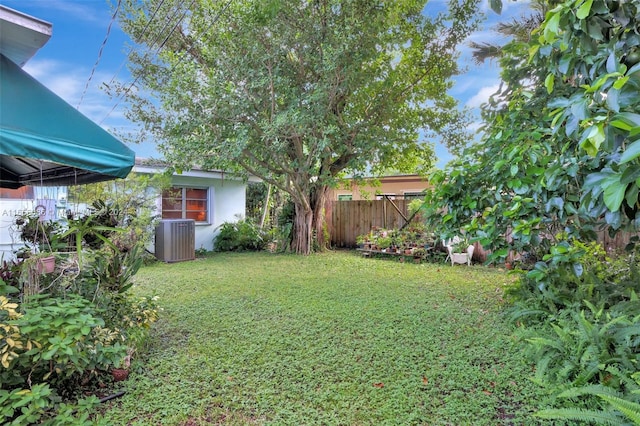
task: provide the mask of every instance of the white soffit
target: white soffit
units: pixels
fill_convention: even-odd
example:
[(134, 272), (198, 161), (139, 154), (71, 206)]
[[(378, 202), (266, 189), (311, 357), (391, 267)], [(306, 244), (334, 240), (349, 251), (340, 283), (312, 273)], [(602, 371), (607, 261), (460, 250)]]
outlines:
[(0, 5), (0, 53), (21, 67), (43, 46), (47, 43), (52, 34), (52, 24), (4, 6)]

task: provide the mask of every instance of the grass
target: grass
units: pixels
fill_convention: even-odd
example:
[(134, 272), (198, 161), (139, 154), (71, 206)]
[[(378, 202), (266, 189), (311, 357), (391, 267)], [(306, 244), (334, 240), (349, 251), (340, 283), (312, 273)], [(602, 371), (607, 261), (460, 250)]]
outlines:
[(397, 425), (453, 425), (540, 424), (530, 416), (543, 396), (529, 378), (532, 372), (511, 337), (511, 329), (501, 315), (503, 289), (512, 279), (502, 271), (480, 267), (403, 264), (395, 261), (366, 259), (348, 251), (302, 257), (264, 253), (220, 254), (190, 262), (156, 265), (142, 269), (136, 277), (136, 291), (142, 294), (157, 294), (164, 309), (151, 334), (148, 350), (125, 383), (127, 394), (104, 405), (101, 415), (107, 424), (148, 425), (250, 424)]

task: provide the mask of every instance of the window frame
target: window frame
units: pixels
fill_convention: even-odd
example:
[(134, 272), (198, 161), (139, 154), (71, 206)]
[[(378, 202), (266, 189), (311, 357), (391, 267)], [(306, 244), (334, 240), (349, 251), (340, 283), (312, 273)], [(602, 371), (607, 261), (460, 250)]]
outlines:
[[(193, 201), (204, 202), (204, 210), (205, 220), (200, 220), (194, 219), (196, 224), (211, 224), (211, 192), (210, 187), (200, 186), (190, 186), (176, 185), (162, 191), (161, 196), (161, 219), (189, 219), (189, 213), (200, 212), (203, 210), (188, 209), (188, 201)], [(172, 198), (165, 195), (168, 191), (180, 190), (180, 195), (179, 199), (180, 203), (180, 209), (165, 209), (165, 200), (169, 200)], [(188, 191), (191, 190), (204, 191), (205, 198), (199, 198), (187, 197)], [(165, 212), (180, 212), (180, 217), (165, 217)], [(179, 197), (175, 197), (177, 201)]]

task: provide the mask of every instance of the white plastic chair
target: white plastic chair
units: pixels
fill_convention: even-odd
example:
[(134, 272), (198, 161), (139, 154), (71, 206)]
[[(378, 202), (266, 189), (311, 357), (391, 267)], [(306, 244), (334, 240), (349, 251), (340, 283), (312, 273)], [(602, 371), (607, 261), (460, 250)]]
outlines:
[(455, 235), (452, 239), (448, 240), (443, 240), (443, 244), (447, 250), (448, 255), (444, 262), (450, 259), (452, 266), (457, 263), (462, 264), (466, 263), (470, 267), (473, 254), (475, 247), (474, 245), (469, 245), (466, 250), (466, 253), (454, 253), (452, 248), (463, 240), (459, 237)]

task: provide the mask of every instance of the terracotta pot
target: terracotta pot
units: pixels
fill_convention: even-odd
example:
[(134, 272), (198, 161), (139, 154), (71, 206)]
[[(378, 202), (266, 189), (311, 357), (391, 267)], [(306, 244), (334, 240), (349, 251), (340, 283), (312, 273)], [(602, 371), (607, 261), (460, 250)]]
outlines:
[(52, 273), (55, 269), (55, 257), (53, 256), (49, 256), (47, 257), (39, 258), (37, 261), (37, 270), (39, 274), (50, 273)]

